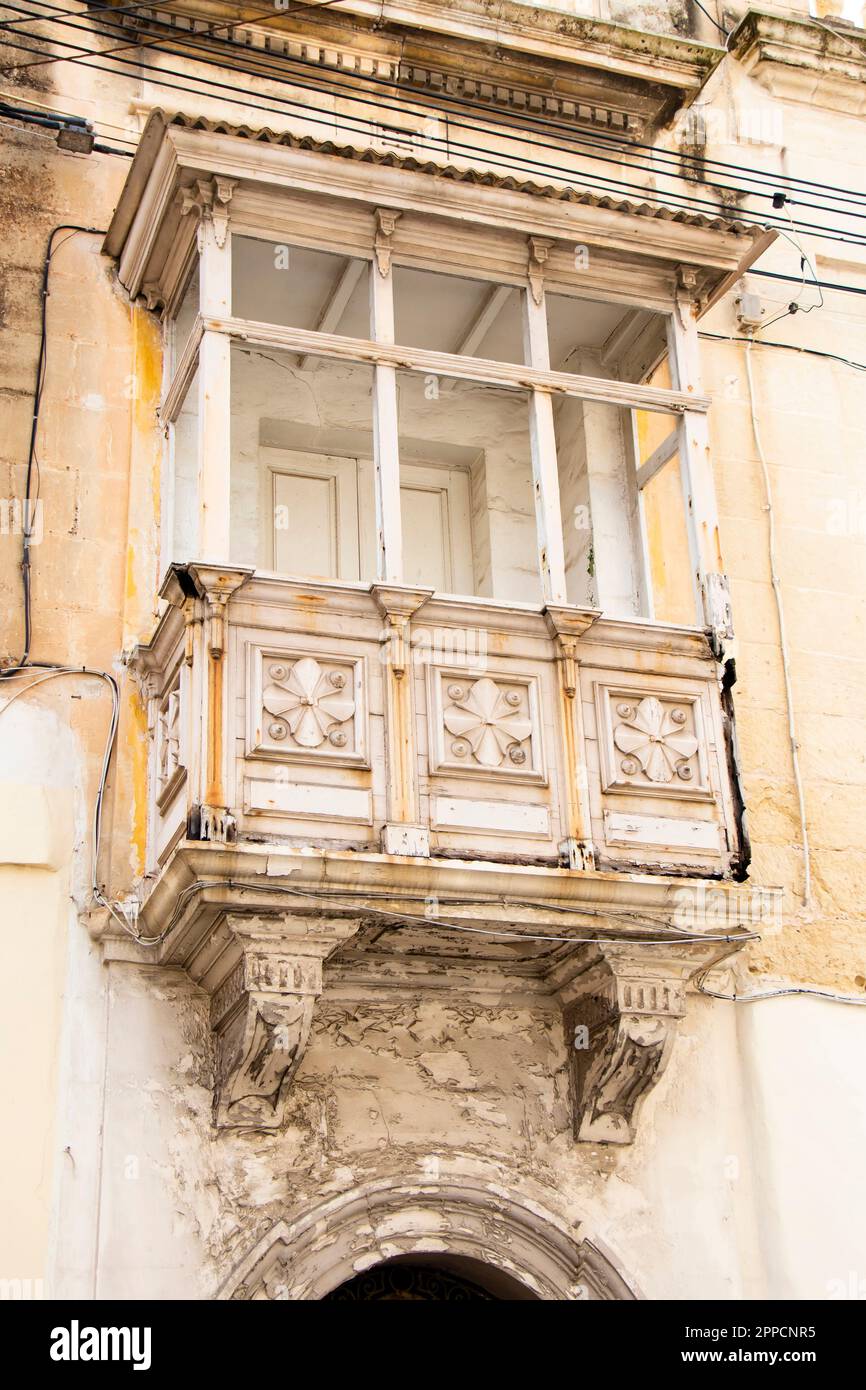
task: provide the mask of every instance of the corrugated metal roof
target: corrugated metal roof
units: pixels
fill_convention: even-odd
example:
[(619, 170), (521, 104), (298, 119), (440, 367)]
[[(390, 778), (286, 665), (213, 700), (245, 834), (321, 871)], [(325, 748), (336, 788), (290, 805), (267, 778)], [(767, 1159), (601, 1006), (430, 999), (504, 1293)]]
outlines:
[(509, 190), (560, 201), (578, 203), (635, 216), (680, 223), (754, 238), (765, 233), (767, 228), (756, 222), (748, 222), (722, 215), (712, 216), (690, 212), (675, 206), (662, 206), (628, 200), (613, 194), (603, 194), (565, 184), (540, 183), (533, 180), (429, 160), (363, 145), (348, 144), (273, 130), (267, 127), (255, 128), (183, 113), (155, 110), (149, 119), (160, 118), (166, 125), (204, 131), (315, 152), (391, 168), (405, 169), (459, 182)]

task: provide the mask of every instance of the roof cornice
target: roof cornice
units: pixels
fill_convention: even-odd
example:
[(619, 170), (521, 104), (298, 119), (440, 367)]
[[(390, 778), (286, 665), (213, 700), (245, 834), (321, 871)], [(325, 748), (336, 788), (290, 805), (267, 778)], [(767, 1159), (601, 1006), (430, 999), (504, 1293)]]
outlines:
[(730, 37), (729, 50), (748, 73), (776, 96), (859, 115), (866, 111), (866, 31), (853, 27), (839, 31), (808, 17), (798, 18), (761, 10), (750, 10)]

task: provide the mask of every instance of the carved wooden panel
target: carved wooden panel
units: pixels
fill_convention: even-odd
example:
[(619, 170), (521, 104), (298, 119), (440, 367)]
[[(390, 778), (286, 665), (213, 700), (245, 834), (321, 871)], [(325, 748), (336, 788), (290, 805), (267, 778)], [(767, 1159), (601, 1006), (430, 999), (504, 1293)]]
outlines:
[(476, 678), (457, 668), (429, 667), (430, 772), (522, 781), (546, 782), (541, 730), (540, 703), (537, 676), (493, 673)]
[(368, 765), (366, 680), (364, 659), (248, 645), (248, 681), (247, 756), (321, 764)]
[(154, 733), (155, 749), (156, 798), (158, 807), (161, 812), (168, 806), (186, 775), (182, 735), (181, 691), (182, 665), (179, 665), (167, 683), (157, 705)]
[(604, 791), (703, 800), (712, 798), (708, 772), (708, 752), (701, 696), (697, 691), (670, 692), (596, 683), (595, 692)]

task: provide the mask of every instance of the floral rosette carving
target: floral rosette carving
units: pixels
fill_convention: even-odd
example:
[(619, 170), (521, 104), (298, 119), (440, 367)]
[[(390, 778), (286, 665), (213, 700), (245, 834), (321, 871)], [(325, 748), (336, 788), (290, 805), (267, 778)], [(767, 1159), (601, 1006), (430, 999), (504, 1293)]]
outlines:
[(446, 707), (443, 716), (445, 727), (461, 745), (466, 744), (477, 762), (484, 767), (499, 768), (507, 758), (518, 767), (526, 761), (526, 752), (521, 746), (532, 732), (532, 721), (520, 711), (520, 695), (515, 691), (503, 692), (491, 678), (485, 677), (475, 682), (465, 693), (461, 687), (450, 687), (448, 692), (453, 702)]
[(314, 658), (302, 657), (290, 667), (272, 663), (268, 673), (272, 681), (264, 689), (262, 699), (264, 710), (278, 722), (268, 730), (273, 738), (284, 738), (286, 726), (296, 745), (306, 749), (317, 749), (327, 740), (337, 747), (346, 746), (346, 735), (339, 727), (351, 719), (355, 711), (355, 701), (345, 690), (346, 676), (340, 671), (326, 672)]
[(627, 756), (623, 765), (627, 775), (634, 775), (640, 768), (649, 780), (656, 783), (669, 783), (677, 776), (687, 781), (692, 776), (688, 761), (698, 749), (698, 739), (683, 728), (687, 717), (684, 710), (676, 707), (667, 711), (655, 695), (642, 698), (636, 706), (621, 703), (616, 707), (621, 719), (613, 731), (614, 745)]

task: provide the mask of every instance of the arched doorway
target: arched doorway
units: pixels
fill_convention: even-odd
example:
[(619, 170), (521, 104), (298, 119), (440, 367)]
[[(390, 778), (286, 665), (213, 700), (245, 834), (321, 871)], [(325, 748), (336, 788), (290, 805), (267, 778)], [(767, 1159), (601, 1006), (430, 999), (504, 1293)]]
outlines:
[[(458, 1280), (476, 1287), (486, 1299), (595, 1300), (632, 1300), (635, 1296), (609, 1256), (593, 1240), (575, 1237), (575, 1229), (540, 1201), (538, 1196), (469, 1174), (382, 1177), (303, 1209), (292, 1219), (278, 1222), (239, 1263), (220, 1291), (221, 1299), (319, 1301), (351, 1285), (345, 1299), (365, 1287), (353, 1281), (383, 1267), (410, 1266), (428, 1271), (416, 1284), (430, 1290), (431, 1271), (440, 1270), (449, 1276), (455, 1294)], [(395, 1281), (408, 1275), (376, 1275), (396, 1289)]]
[(353, 1277), (323, 1296), (322, 1301), (512, 1301), (536, 1300), (536, 1295), (516, 1279), (491, 1265), (463, 1256), (422, 1257), (418, 1256), (397, 1256)]

